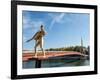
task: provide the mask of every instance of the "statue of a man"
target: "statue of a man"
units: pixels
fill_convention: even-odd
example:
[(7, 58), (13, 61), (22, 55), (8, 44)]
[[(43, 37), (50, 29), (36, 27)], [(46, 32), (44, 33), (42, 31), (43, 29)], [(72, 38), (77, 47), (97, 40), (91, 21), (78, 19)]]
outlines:
[(35, 57), (37, 57), (37, 47), (39, 46), (41, 49), (44, 55), (45, 58), (45, 52), (43, 48), (44, 41), (43, 37), (47, 34), (46, 33), (44, 29), (43, 25), (41, 25), (40, 28), (40, 30), (30, 39), (25, 42), (28, 42), (34, 39), (35, 41), (35, 48), (34, 46), (35, 52)]

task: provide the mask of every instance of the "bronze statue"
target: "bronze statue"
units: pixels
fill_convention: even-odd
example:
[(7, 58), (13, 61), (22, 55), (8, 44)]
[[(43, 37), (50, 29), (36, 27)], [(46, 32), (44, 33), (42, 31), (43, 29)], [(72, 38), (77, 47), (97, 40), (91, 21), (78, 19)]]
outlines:
[(44, 37), (46, 33), (42, 24), (40, 27), (40, 30), (36, 33), (35, 34), (32, 38), (26, 41), (27, 42), (28, 42), (34, 39), (35, 41), (35, 48), (34, 46), (35, 52), (35, 57), (37, 57), (37, 48), (39, 45), (44, 55), (45, 58), (45, 52), (43, 48), (44, 41), (43, 37)]

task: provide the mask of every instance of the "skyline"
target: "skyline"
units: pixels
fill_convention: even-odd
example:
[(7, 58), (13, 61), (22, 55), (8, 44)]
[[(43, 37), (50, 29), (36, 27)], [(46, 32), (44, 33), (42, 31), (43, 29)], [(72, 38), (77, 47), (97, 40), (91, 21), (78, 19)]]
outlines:
[(89, 41), (90, 33), (89, 29), (90, 23), (89, 25), (90, 19), (89, 21), (90, 17), (89, 14), (83, 13), (85, 14), (79, 13), (69, 13), (53, 12), (45, 12), (29, 11), (23, 11), (22, 14), (23, 22), (22, 20), (23, 24), (22, 22), (23, 30), (23, 50), (33, 50), (34, 48), (34, 40), (28, 43), (25, 42), (32, 37), (40, 28), (40, 25), (43, 24), (45, 29), (47, 33), (47, 34), (44, 38), (45, 45), (44, 46), (45, 49), (52, 48), (66, 47), (70, 46), (81, 45), (81, 36), (83, 40), (83, 46), (87, 46), (86, 47), (89, 45)]

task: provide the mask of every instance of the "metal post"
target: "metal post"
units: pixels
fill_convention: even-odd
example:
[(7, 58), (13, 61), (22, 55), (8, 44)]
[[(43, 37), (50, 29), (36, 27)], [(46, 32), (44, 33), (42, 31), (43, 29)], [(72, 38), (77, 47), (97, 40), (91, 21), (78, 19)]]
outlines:
[(35, 67), (36, 68), (41, 68), (41, 60), (36, 60)]

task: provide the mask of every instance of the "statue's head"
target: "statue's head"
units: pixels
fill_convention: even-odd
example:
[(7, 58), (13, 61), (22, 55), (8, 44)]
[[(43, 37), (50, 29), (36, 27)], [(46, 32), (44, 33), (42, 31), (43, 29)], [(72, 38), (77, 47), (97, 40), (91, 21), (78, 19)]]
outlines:
[(43, 29), (43, 25), (41, 25), (40, 28)]

